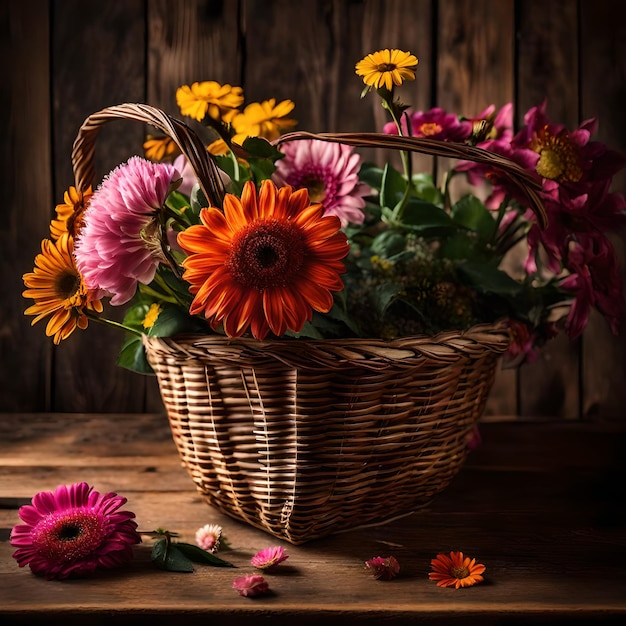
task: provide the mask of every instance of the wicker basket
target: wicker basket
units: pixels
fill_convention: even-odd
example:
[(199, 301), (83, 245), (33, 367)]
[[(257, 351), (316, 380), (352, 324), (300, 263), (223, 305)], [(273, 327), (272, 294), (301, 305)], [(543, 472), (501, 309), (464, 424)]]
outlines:
[[(446, 332), (433, 337), (408, 337), (389, 342), (357, 339), (320, 341), (291, 339), (265, 341), (209, 335), (143, 339), (149, 360), (155, 372), (179, 454), (199, 492), (220, 511), (297, 545), (341, 530), (382, 522), (422, 508), (453, 479), (464, 461), (468, 438), (484, 408), (499, 356), (510, 344), (507, 324), (478, 325), (464, 332)], [(101, 125), (112, 119), (125, 118), (151, 124), (172, 137), (187, 156), (209, 201), (220, 203), (224, 191), (218, 171), (197, 136), (183, 123), (147, 105), (124, 104), (92, 114), (81, 127), (74, 145), (73, 160), (77, 188), (83, 189), (93, 182), (94, 143)], [(469, 159), (499, 167), (527, 192), (542, 222), (544, 215), (532, 179), (515, 164), (479, 149), (429, 140), (374, 134), (323, 134), (293, 133), (281, 140), (314, 137), (351, 144), (417, 151), (440, 156)]]

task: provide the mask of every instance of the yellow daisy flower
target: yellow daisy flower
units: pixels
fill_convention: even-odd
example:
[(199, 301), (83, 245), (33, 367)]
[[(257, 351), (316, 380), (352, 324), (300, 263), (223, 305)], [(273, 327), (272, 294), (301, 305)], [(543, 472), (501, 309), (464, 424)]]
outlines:
[(148, 136), (143, 145), (144, 153), (145, 157), (153, 161), (161, 161), (165, 159), (170, 159), (176, 156), (181, 152), (174, 140), (166, 136), (158, 137)]
[(154, 324), (158, 318), (163, 308), (157, 303), (152, 303), (149, 308), (142, 322), (142, 326), (146, 329), (152, 328)]
[(64, 194), (64, 202), (57, 205), (55, 209), (57, 217), (51, 222), (50, 227), (51, 238), (56, 241), (64, 232), (68, 232), (72, 237), (76, 236), (82, 225), (82, 217), (91, 197), (93, 193), (91, 185), (84, 191), (80, 191), (71, 185)]
[(223, 155), (228, 153), (229, 149), (228, 144), (221, 138), (214, 141), (208, 145), (207, 149), (210, 154), (215, 155)]
[(241, 145), (247, 137), (260, 137), (271, 141), (277, 138), (286, 131), (291, 129), (296, 125), (297, 120), (285, 118), (295, 108), (295, 103), (290, 100), (284, 100), (277, 104), (274, 98), (259, 103), (254, 102), (246, 106), (244, 110), (235, 116), (232, 121), (234, 131), (233, 142)]
[(176, 100), (182, 114), (202, 122), (207, 114), (214, 120), (230, 123), (234, 116), (238, 113), (238, 108), (245, 102), (242, 87), (234, 87), (228, 84), (222, 85), (214, 81), (206, 81), (202, 82), (195, 82), (190, 86), (184, 85), (176, 90)]
[(76, 328), (85, 329), (88, 323), (85, 309), (101, 313), (103, 309), (102, 303), (96, 296), (96, 292), (87, 288), (75, 264), (73, 253), (73, 238), (65, 231), (56, 242), (46, 239), (42, 241), (42, 252), (36, 256), (34, 272), (23, 275), (23, 281), (27, 288), (22, 295), (26, 298), (31, 298), (36, 302), (25, 310), (25, 315), (35, 315), (32, 325), (49, 316), (45, 335), (52, 336), (55, 344), (69, 337)]
[(418, 60), (413, 54), (396, 49), (383, 49), (368, 55), (356, 64), (356, 74), (362, 77), (365, 84), (376, 89), (384, 87), (391, 92), (393, 85), (399, 86), (406, 80), (414, 80)]

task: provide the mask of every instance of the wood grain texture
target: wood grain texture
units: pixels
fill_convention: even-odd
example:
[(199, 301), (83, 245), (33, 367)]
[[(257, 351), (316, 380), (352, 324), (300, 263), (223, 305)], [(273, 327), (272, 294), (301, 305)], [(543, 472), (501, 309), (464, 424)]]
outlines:
[[(22, 3), (4, 2), (0, 9), (0, 25), (4, 58), (0, 113), (3, 143), (0, 179), (6, 192), (0, 239), (0, 278), (5, 286), (0, 314), (0, 408), (23, 410), (158, 410), (160, 406), (155, 381), (119, 369), (113, 364), (122, 338), (119, 332), (93, 326), (54, 349), (40, 324), (32, 330), (23, 315), (22, 274), (30, 270), (54, 207), (71, 181), (70, 148), (77, 128), (87, 115), (106, 105), (129, 101), (147, 101), (177, 115), (175, 87), (196, 80), (226, 81), (244, 86), (247, 100), (293, 98), (300, 129), (332, 131), (379, 130), (386, 117), (374, 96), (359, 99), (362, 83), (353, 73), (354, 63), (369, 52), (389, 46), (410, 50), (420, 58), (416, 80), (402, 87), (398, 95), (419, 110), (436, 105), (471, 116), (492, 102), (497, 105), (515, 99), (518, 115), (546, 94), (551, 118), (573, 125), (595, 114), (600, 118), (598, 138), (623, 151), (626, 145), (622, 102), (626, 91), (624, 5), (606, 0), (348, 0), (308, 0), (304, 2), (252, 0), (135, 0), (103, 4), (94, 0), (34, 1)], [(540, 362), (517, 373), (510, 370), (499, 374), (486, 412), (490, 414), (624, 420), (626, 361), (624, 333), (617, 340), (595, 314), (580, 346), (561, 339), (546, 348)], [(147, 128), (128, 122), (113, 123), (98, 141), (98, 168), (101, 175), (139, 150)], [(431, 169), (429, 157), (418, 157), (415, 169)], [(615, 239), (621, 261), (626, 257), (624, 239)], [(619, 174), (615, 190), (626, 190), (626, 174)], [(382, 162), (385, 157), (378, 150), (364, 156)]]
[[(2, 305), (0, 309), (0, 410), (51, 410), (51, 340), (45, 337), (43, 324), (30, 328), (31, 317), (25, 317), (23, 312), (32, 302), (22, 298), (23, 285), (22, 274), (32, 271), (34, 258), (40, 250), (40, 239), (48, 235), (48, 223), (52, 207), (52, 189), (50, 151), (51, 129), (48, 91), (49, 37), (49, 14), (47, 1), (29, 3), (3, 2), (0, 7), (0, 54), (4, 61), (1, 65), (0, 114), (1, 157), (0, 172), (0, 185), (3, 195), (0, 228), (0, 283), (2, 287)], [(39, 17), (32, 21), (33, 12)]]
[[(104, 4), (91, 0), (69, 0), (55, 5), (53, 16), (53, 38), (51, 42), (53, 53), (52, 93), (54, 112), (54, 132), (55, 196), (57, 203), (62, 200), (64, 190), (74, 181), (69, 157), (78, 128), (89, 114), (106, 106), (143, 99), (145, 91), (145, 33), (143, 0)], [(124, 410), (144, 410), (144, 390), (143, 377), (115, 366), (115, 361), (124, 337), (121, 331), (92, 323), (86, 332), (76, 332), (55, 350), (54, 391), (54, 407), (66, 411), (108, 410), (112, 412)], [(106, 173), (131, 156), (141, 152), (143, 126), (129, 122), (120, 122), (108, 126), (100, 135), (96, 149), (96, 180), (100, 181)], [(109, 306), (106, 311), (111, 318), (119, 320), (124, 312)]]
[[(538, 105), (546, 99), (549, 117), (575, 130), (580, 122), (579, 102), (578, 65), (579, 44), (578, 33), (579, 14), (577, 3), (564, 0), (526, 0), (519, 3), (517, 31), (517, 82), (516, 129), (524, 124), (524, 114), (532, 107)], [(564, 334), (544, 346), (537, 362), (522, 367), (519, 371), (519, 414), (526, 416), (555, 416), (573, 419), (580, 417), (580, 394), (578, 375), (580, 364), (580, 341), (571, 341)]]
[[(4, 624), (147, 624), (266, 623), (279, 624), (369, 624), (496, 625), (615, 624), (626, 615), (625, 573), (617, 554), (626, 545), (623, 447), (626, 442), (624, 425), (493, 422), (483, 426), (484, 445), (470, 456), (467, 464), (447, 490), (427, 510), (381, 526), (356, 529), (298, 547), (285, 545), (290, 558), (265, 576), (273, 593), (253, 600), (241, 597), (231, 588), (233, 578), (254, 572), (249, 559), (260, 549), (281, 543), (262, 532), (233, 520), (201, 501), (180, 465), (161, 415), (0, 415), (0, 621)], [(218, 554), (236, 565), (236, 570), (198, 566), (190, 575), (157, 570), (150, 562), (150, 538), (134, 549), (135, 558), (129, 567), (85, 579), (60, 582), (46, 581), (16, 566), (8, 540), (10, 530), (19, 520), (16, 509), (38, 490), (54, 489), (56, 481), (86, 478), (99, 490), (112, 489), (129, 498), (125, 508), (134, 511), (141, 531), (162, 527), (179, 532), (183, 541), (193, 542), (196, 529), (207, 523), (221, 524), (232, 549)], [(462, 591), (439, 588), (428, 579), (430, 560), (438, 553), (460, 548), (487, 566), (485, 583)], [(374, 581), (363, 562), (373, 556), (393, 554), (400, 562), (400, 576), (392, 582)], [(8, 480), (16, 471), (21, 480)]]
[[(491, 104), (499, 107), (513, 100), (514, 90), (514, 2), (510, 0), (442, 0), (437, 3), (438, 11), (438, 32), (436, 54), (436, 86), (435, 103), (449, 112), (469, 117), (474, 116)], [(486, 415), (497, 414), (517, 414), (516, 372), (500, 370), (497, 376), (485, 411)], [(437, 174), (440, 178), (453, 164), (450, 160), (439, 159), (437, 165)], [(460, 180), (452, 185), (452, 192), (457, 198), (468, 189), (467, 184)]]
[[(581, 120), (596, 116), (599, 120), (598, 131), (594, 138), (605, 142), (626, 154), (626, 123), (622, 104), (626, 95), (626, 5), (605, 0), (592, 1), (583, 0), (581, 4), (581, 47), (584, 52), (581, 64)], [(603, 318), (594, 314), (583, 337), (583, 359), (582, 372), (583, 416), (587, 419), (600, 419), (624, 420), (626, 415), (626, 324), (622, 325), (621, 336), (614, 337)], [(622, 269), (622, 281), (626, 287), (626, 232), (612, 238)], [(622, 171), (614, 181), (613, 191), (626, 194), (626, 173)]]

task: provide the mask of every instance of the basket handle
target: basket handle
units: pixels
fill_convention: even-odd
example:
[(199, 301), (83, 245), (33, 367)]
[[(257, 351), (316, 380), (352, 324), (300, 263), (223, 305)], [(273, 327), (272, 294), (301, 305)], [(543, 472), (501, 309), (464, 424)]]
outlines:
[(528, 199), (534, 212), (538, 219), (541, 228), (545, 228), (548, 220), (545, 208), (539, 194), (542, 188), (541, 184), (528, 172), (510, 159), (484, 149), (464, 144), (443, 141), (429, 138), (407, 137), (382, 133), (313, 133), (302, 131), (297, 131), (283, 135), (274, 141), (275, 146), (288, 141), (303, 139), (316, 139), (324, 141), (341, 143), (357, 147), (364, 147), (403, 150), (456, 159), (469, 160), (503, 171), (511, 181)]
[(72, 160), (76, 189), (83, 190), (93, 184), (95, 176), (94, 159), (96, 138), (103, 124), (115, 119), (128, 119), (150, 124), (171, 138), (177, 145), (183, 154), (188, 159), (203, 192), (210, 203), (214, 206), (221, 206), (224, 194), (224, 186), (217, 167), (198, 135), (183, 122), (170, 116), (160, 109), (145, 104), (133, 103), (126, 103), (105, 108), (88, 116), (80, 127), (73, 145)]

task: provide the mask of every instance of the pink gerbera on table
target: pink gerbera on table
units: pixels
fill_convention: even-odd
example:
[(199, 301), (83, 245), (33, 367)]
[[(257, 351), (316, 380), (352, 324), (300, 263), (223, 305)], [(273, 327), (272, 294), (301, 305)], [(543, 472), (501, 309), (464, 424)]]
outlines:
[(84, 576), (98, 569), (112, 568), (132, 560), (132, 545), (141, 542), (133, 512), (121, 510), (127, 499), (114, 493), (102, 494), (84, 482), (66, 486), (58, 486), (54, 492), (43, 491), (34, 496), (31, 504), (19, 508), (19, 515), (24, 523), (16, 525), (11, 531), (10, 544), (18, 549), (13, 554), (21, 568), (28, 565), (34, 573), (49, 579), (59, 579)]

